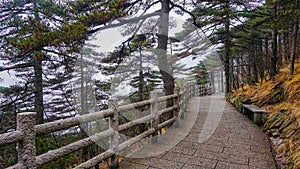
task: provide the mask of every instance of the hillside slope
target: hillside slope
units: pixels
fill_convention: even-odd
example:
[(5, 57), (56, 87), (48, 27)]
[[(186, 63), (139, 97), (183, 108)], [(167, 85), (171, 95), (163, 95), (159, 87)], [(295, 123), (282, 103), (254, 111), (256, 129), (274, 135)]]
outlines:
[(271, 112), (267, 116), (267, 120), (263, 127), (264, 131), (269, 135), (274, 147), (277, 159), (282, 168), (299, 169), (300, 167), (300, 64), (298, 63), (295, 70), (297, 70), (294, 75), (289, 75), (289, 71), (288, 66), (284, 67), (274, 78), (255, 85), (256, 86), (245, 86), (236, 91), (233, 92), (229, 100), (239, 109), (241, 109), (242, 103), (251, 103)]

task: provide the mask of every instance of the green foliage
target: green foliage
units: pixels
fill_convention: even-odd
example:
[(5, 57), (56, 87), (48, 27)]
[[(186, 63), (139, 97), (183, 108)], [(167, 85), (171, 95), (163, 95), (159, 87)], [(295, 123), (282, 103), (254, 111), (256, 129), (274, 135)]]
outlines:
[[(42, 75), (39, 79), (42, 81), (43, 89), (39, 91), (40, 94), (50, 96), (42, 102), (44, 108), (41, 112), (53, 114), (70, 114), (74, 113), (74, 106), (70, 106), (72, 90), (69, 84), (73, 67), (79, 53), (85, 41), (90, 35), (96, 31), (95, 27), (103, 25), (121, 16), (124, 8), (125, 0), (99, 1), (93, 0), (89, 1), (75, 0), (76, 1), (52, 0), (37, 0), (31, 1), (5, 0), (0, 2), (0, 11), (1, 15), (0, 30), (1, 34), (0, 38), (1, 62), (6, 63), (1, 65), (0, 71), (9, 70), (13, 70), (21, 81), (15, 86), (8, 87), (1, 91), (1, 114), (14, 114), (25, 111), (34, 111), (35, 103), (38, 101), (33, 97), (37, 92), (34, 85), (37, 80), (34, 68), (39, 67), (34, 64), (41, 60), (40, 66)], [(63, 145), (62, 143), (68, 143), (77, 139), (77, 137), (68, 135), (69, 140), (60, 140), (56, 143), (52, 138), (48, 137), (37, 139), (37, 153), (40, 154)], [(79, 157), (80, 153), (76, 152), (67, 157), (61, 158), (43, 167), (44, 168), (66, 168), (75, 163), (80, 162)], [(9, 123), (0, 123), (7, 128), (13, 128), (15, 120), (10, 120)], [(57, 119), (58, 117), (51, 117), (47, 120)], [(106, 89), (111, 85), (104, 85), (103, 88)], [(5, 159), (3, 160), (14, 161), (11, 159)], [(61, 135), (56, 137), (60, 139)], [(3, 132), (1, 127), (1, 133)]]
[[(37, 148), (36, 150), (38, 155), (45, 153), (51, 150), (56, 149), (65, 145), (69, 144), (78, 140), (82, 138), (81, 137), (80, 134), (75, 134), (71, 133), (69, 134), (61, 135), (57, 135), (53, 136), (49, 135), (37, 138), (36, 141)], [(52, 168), (63, 169), (68, 168), (77, 164), (80, 163), (81, 159), (81, 151), (77, 151), (73, 153), (64, 157), (59, 158), (56, 160), (40, 167), (42, 169), (54, 169)]]
[(194, 67), (192, 71), (192, 73), (196, 74), (195, 77), (197, 84), (207, 84), (209, 81), (209, 76), (203, 61), (200, 61), (197, 66)]
[(196, 29), (195, 26), (191, 25), (191, 23), (187, 21), (183, 24), (183, 28), (184, 28), (181, 32), (177, 33), (175, 33), (175, 37), (174, 40), (172, 40), (173, 38), (170, 39), (172, 43), (173, 42), (176, 42), (176, 40), (184, 39), (184, 38)]
[(152, 37), (146, 34), (136, 34), (133, 39), (132, 39), (130, 43), (131, 49), (132, 50), (138, 50), (151, 47), (151, 43), (152, 43), (150, 38)]

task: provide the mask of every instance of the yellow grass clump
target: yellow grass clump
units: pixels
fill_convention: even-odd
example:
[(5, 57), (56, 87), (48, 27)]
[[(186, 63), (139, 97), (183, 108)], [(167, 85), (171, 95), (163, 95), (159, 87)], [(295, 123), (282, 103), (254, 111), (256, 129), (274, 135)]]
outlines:
[[(287, 164), (286, 168), (296, 169), (300, 169), (300, 72), (298, 68), (294, 75), (289, 75), (289, 66), (287, 66), (280, 70), (280, 71), (275, 77), (261, 83), (251, 86), (248, 85), (244, 87), (232, 92), (230, 102), (240, 102), (234, 105), (240, 105), (244, 102), (250, 102), (266, 110), (271, 113), (267, 115), (267, 120), (263, 127), (263, 128), (270, 136), (274, 137), (278, 137), (284, 140), (283, 141), (276, 151), (277, 155), (283, 156), (288, 160), (289, 164)], [(299, 63), (294, 66), (299, 68), (300, 64)]]

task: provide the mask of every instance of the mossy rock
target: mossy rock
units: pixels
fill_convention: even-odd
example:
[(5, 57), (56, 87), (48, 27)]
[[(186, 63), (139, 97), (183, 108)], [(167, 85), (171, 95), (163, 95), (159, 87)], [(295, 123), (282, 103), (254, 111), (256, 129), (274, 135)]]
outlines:
[(280, 135), (280, 133), (278, 129), (272, 129), (270, 130), (269, 130), (265, 133), (268, 135), (274, 137), (279, 137)]

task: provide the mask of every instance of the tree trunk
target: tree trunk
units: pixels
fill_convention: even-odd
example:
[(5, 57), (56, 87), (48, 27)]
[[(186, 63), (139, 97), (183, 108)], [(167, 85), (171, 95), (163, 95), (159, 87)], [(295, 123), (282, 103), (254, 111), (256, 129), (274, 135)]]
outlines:
[[(170, 7), (169, 0), (162, 0), (161, 3), (162, 6), (160, 16), (160, 20), (158, 26), (158, 35), (157, 33), (158, 39), (158, 45), (156, 51), (158, 62), (158, 67), (160, 71), (164, 85), (165, 93), (165, 95), (170, 95), (174, 93), (174, 86), (175, 88), (174, 81), (173, 72), (171, 63), (168, 60), (167, 55), (168, 35), (169, 17)], [(172, 118), (173, 114), (172, 112), (163, 115), (160, 119), (161, 122), (169, 119)], [(169, 107), (173, 106), (173, 99), (169, 99), (168, 101), (167, 99), (166, 107)]]
[(237, 90), (237, 85), (236, 80), (237, 82), (237, 78), (235, 74), (236, 73), (232, 73), (236, 71), (234, 71), (234, 67), (233, 64), (234, 66), (233, 59), (230, 59), (229, 65), (231, 65), (230, 68), (230, 72), (229, 70), (230, 74), (229, 78), (231, 81), (230, 85), (231, 85), (230, 89), (233, 90), (231, 89)]
[(237, 59), (236, 57), (237, 66), (236, 70), (237, 68), (237, 75), (238, 83), (238, 87), (239, 89), (242, 85), (242, 81), (240, 80), (244, 77), (241, 75), (242, 70), (241, 72), (240, 60), (239, 62), (240, 58), (239, 56)]
[(289, 39), (289, 35), (288, 31), (289, 31), (288, 29), (287, 32), (284, 33), (283, 40), (283, 50), (284, 58), (284, 62), (287, 63), (290, 61), (290, 54)]
[[(174, 80), (172, 66), (169, 62), (167, 57), (167, 53), (168, 35), (169, 15), (170, 9), (169, 1), (167, 0), (162, 0), (162, 4), (160, 20), (159, 24), (158, 41), (157, 53), (158, 61), (158, 65), (162, 78), (164, 84), (165, 94), (169, 95), (174, 93)], [(172, 106), (172, 104), (168, 102), (168, 106)]]
[[(43, 72), (42, 67), (43, 53), (40, 52), (42, 51), (35, 51), (34, 54), (34, 79), (35, 95), (35, 99), (34, 103), (35, 111), (37, 114), (36, 118), (36, 122), (37, 124), (41, 124), (44, 123), (44, 116), (43, 97), (43, 81), (42, 76)], [(40, 18), (38, 12), (38, 8), (39, 8), (37, 0), (35, 0), (33, 1), (34, 5), (34, 12), (35, 20), (39, 22), (40, 20)]]
[(291, 75), (294, 74), (295, 60), (297, 56), (297, 43), (298, 35), (299, 27), (298, 18), (295, 24), (294, 29), (293, 44), (293, 52), (290, 63), (290, 72), (289, 72)]
[(221, 76), (221, 92), (224, 92), (224, 84), (223, 73), (224, 69), (222, 65), (220, 72)]
[(253, 70), (252, 72), (253, 62), (253, 54), (254, 56), (252, 46), (250, 46), (249, 49), (248, 63), (247, 70), (247, 84), (252, 85), (253, 85), (253, 80), (252, 76), (253, 78), (252, 74)]
[[(243, 78), (245, 77), (247, 77), (248, 76), (247, 71), (248, 66), (241, 66), (241, 72), (242, 70), (241, 76), (242, 74), (243, 79), (242, 84), (243, 85), (246, 83), (248, 83), (248, 78)], [(244, 60), (243, 62), (244, 59), (241, 57), (240, 63), (242, 64), (240, 65), (246, 65), (247, 64)]]
[(278, 54), (277, 55), (278, 59), (278, 63), (277, 64), (279, 68), (282, 67), (283, 63), (283, 57), (282, 42), (282, 37), (281, 36), (283, 35), (279, 34), (278, 37)]
[(210, 71), (211, 85), (213, 88), (214, 86), (214, 82), (215, 84), (214, 79), (214, 70), (212, 68)]
[(258, 58), (257, 60), (258, 56), (258, 52), (259, 54), (258, 49), (258, 45), (254, 45), (254, 50), (253, 65), (253, 73), (254, 79), (253, 79), (255, 83), (258, 82), (258, 66), (257, 68), (258, 64), (257, 64), (258, 62)]
[(225, 52), (224, 61), (225, 77), (226, 83), (225, 87), (225, 92), (228, 93), (230, 92), (230, 63), (229, 65), (230, 59), (230, 20), (229, 15), (230, 1), (226, 1), (225, 8), (226, 13), (225, 24), (225, 42), (224, 40)]
[(85, 94), (84, 81), (84, 66), (83, 55), (81, 55), (81, 58), (80, 63), (81, 61), (80, 68), (80, 77), (81, 75), (80, 80), (80, 104), (81, 104), (80, 107), (81, 108), (80, 111), (81, 111), (80, 114), (86, 114), (85, 111), (86, 111), (85, 106), (85, 97), (84, 92)]
[[(267, 36), (265, 39), (264, 47), (265, 49), (264, 61), (265, 67), (268, 71), (269, 74), (270, 72), (270, 66), (269, 51), (269, 41)], [(265, 76), (265, 80), (267, 80), (267, 76)]]
[(139, 101), (142, 101), (144, 99), (143, 96), (143, 90), (144, 86), (143, 88), (144, 82), (143, 70), (142, 61), (142, 48), (140, 48), (140, 52), (139, 63), (139, 80), (138, 85), (139, 89), (138, 93), (139, 97)]
[[(278, 32), (276, 24), (275, 24), (272, 31), (272, 52), (271, 65), (270, 76), (272, 77), (276, 75), (277, 71), (277, 63), (278, 59), (277, 52), (277, 40)], [(275, 3), (274, 8), (274, 13), (273, 15), (276, 19), (277, 11), (277, 6)]]
[[(266, 64), (264, 60), (266, 59), (264, 59), (263, 55), (264, 57), (263, 50), (263, 40), (259, 45), (259, 52), (258, 56), (259, 60), (259, 62), (262, 64), (258, 64), (258, 68), (260, 79), (262, 85), (264, 78), (265, 64)], [(262, 57), (259, 57), (259, 56), (263, 56)]]
[(42, 67), (42, 59), (44, 59), (40, 56), (35, 56), (34, 61), (34, 70), (35, 78), (34, 82), (35, 90), (35, 100), (34, 104), (35, 108), (35, 112), (37, 113), (37, 118), (36, 120), (37, 124), (42, 124), (44, 121), (44, 117), (43, 119), (44, 114), (43, 99), (43, 81), (42, 76), (43, 72)]

